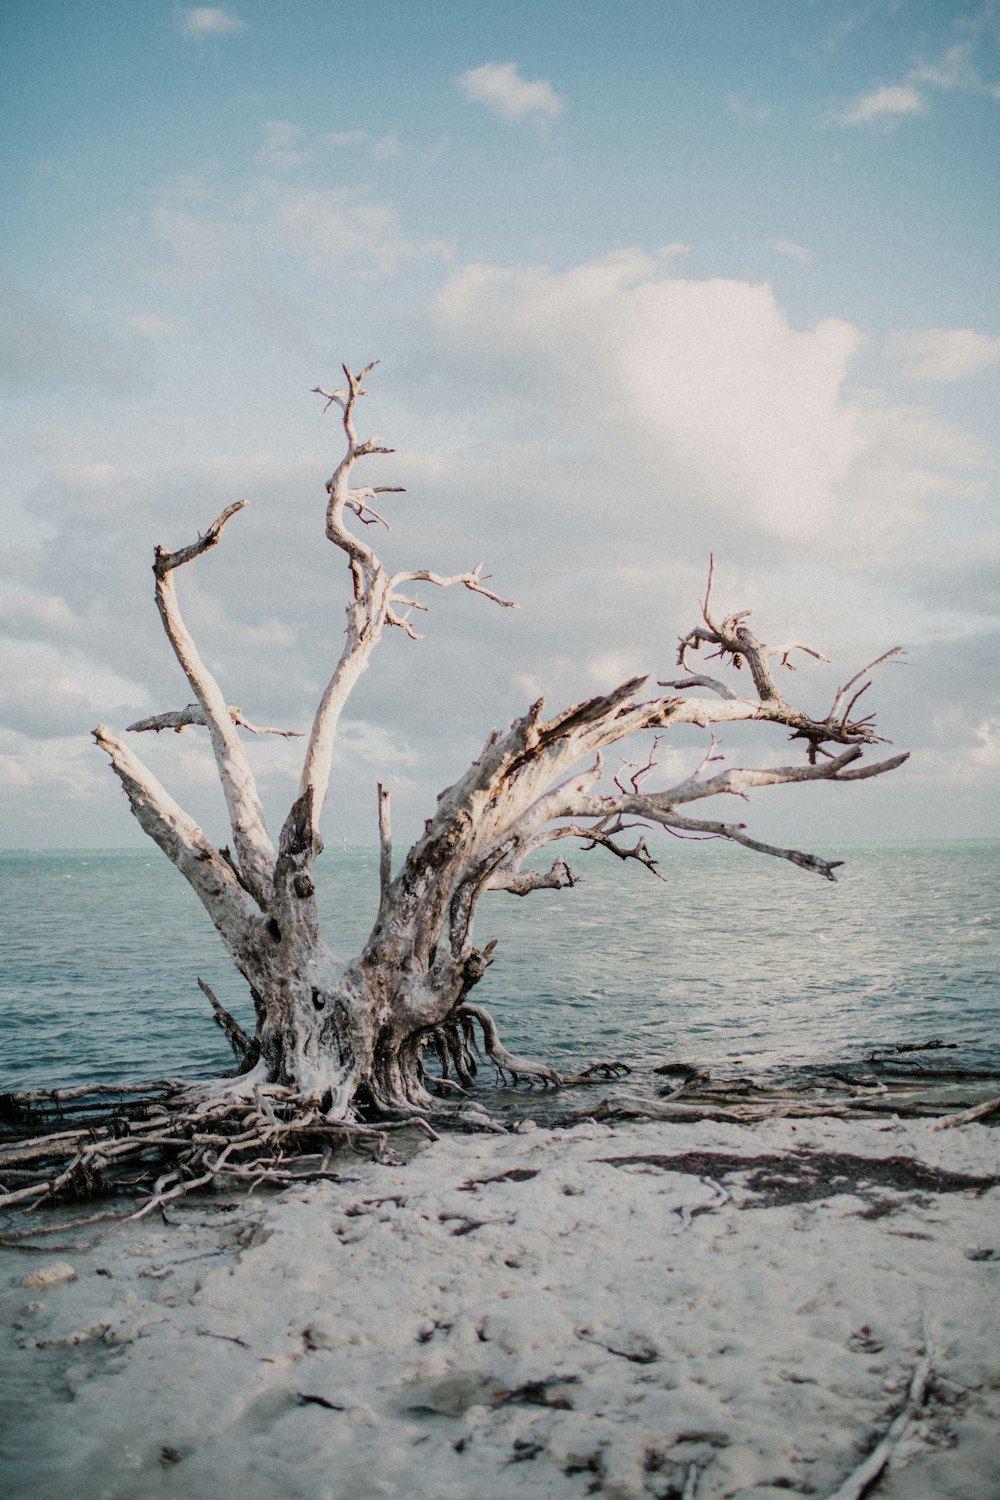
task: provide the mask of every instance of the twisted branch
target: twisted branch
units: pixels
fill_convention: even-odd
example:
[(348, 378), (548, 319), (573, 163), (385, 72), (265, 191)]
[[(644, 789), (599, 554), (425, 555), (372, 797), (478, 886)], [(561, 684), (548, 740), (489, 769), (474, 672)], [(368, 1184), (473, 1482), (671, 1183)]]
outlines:
[(208, 727), (221, 785), (225, 796), (234, 842), (247, 884), (261, 905), (266, 904), (274, 867), (275, 852), (265, 826), (263, 810), (251, 768), (223, 694), (202, 659), (182, 618), (172, 577), (177, 568), (193, 560), (217, 544), (229, 519), (247, 504), (243, 500), (229, 506), (195, 543), (171, 553), (160, 546), (155, 547), (153, 567), (157, 608), (174, 653), (195, 694)]

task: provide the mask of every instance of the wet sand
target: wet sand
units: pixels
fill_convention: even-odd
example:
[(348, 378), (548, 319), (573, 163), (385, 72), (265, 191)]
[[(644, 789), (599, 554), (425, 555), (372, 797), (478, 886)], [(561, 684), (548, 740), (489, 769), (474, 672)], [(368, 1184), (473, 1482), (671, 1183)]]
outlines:
[(998, 1174), (998, 1133), (981, 1124), (936, 1131), (932, 1122), (819, 1119), (752, 1124), (581, 1124), (571, 1129), (524, 1128), (507, 1136), (449, 1135), (396, 1167), (338, 1155), (340, 1180), (255, 1196), (209, 1195), (159, 1221), (122, 1226), (88, 1249), (66, 1236), (53, 1247), (1, 1252), (0, 1490), (18, 1500), (140, 1500), (167, 1495), (196, 1500), (352, 1500), (401, 1496), (430, 1500), (506, 1500), (512, 1496), (785, 1500), (789, 1494), (831, 1496), (891, 1426), (920, 1362), (930, 1359), (928, 1386), (878, 1482), (879, 1500), (995, 1500), (1000, 1493), (1000, 1190), (981, 1182)]

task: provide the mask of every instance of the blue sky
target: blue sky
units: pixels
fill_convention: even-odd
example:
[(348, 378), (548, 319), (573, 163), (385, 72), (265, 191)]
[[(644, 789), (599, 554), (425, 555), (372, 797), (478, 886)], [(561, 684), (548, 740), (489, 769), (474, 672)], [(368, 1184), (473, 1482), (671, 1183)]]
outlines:
[[(0, 840), (4, 845), (119, 844), (140, 838), (87, 731), (187, 701), (150, 603), (147, 569), (153, 542), (182, 545), (236, 497), (252, 500), (220, 549), (183, 579), (190, 618), (230, 697), (256, 720), (304, 724), (337, 650), (344, 577), (321, 540), (322, 487), (338, 456), (337, 430), (309, 389), (336, 379), (340, 362), (380, 358), (364, 420), (400, 450), (370, 482), (407, 484), (383, 546), (390, 561), (452, 570), (486, 558), (499, 587), (523, 605), (516, 617), (471, 598), (434, 598), (424, 642), (386, 641), (355, 701), (328, 816), (331, 834), (370, 838), (370, 786), (378, 774), (393, 782), (402, 826), (414, 826), (486, 735), (543, 690), (552, 706), (639, 669), (669, 676), (675, 637), (692, 623), (710, 549), (718, 559), (720, 600), (749, 606), (764, 637), (807, 639), (837, 664), (799, 673), (794, 686), (814, 708), (871, 655), (899, 641), (910, 657), (875, 685), (883, 731), (915, 756), (890, 782), (762, 796), (754, 827), (807, 841), (871, 834), (899, 838), (996, 833), (1000, 724), (997, 681), (998, 135), (1000, 120), (1000, 6), (899, 0), (634, 3), (336, 3), (308, 0), (214, 6), (40, 0), (6, 5), (2, 17), (5, 230), (0, 271), (4, 547), (0, 553)], [(142, 748), (183, 801), (221, 833), (203, 750), (193, 736)], [(260, 747), (262, 784), (279, 818), (294, 785), (293, 753), (283, 741)], [(734, 733), (724, 749), (745, 762), (752, 746)], [(781, 759), (780, 740), (754, 753)]]

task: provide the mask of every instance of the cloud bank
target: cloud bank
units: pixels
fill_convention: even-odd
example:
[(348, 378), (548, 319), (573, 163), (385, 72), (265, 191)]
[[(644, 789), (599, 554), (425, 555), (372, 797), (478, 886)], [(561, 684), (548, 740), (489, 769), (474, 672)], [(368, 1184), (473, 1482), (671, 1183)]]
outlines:
[(210, 38), (232, 34), (246, 29), (245, 23), (239, 18), (223, 7), (207, 6), (182, 7), (179, 17), (180, 31), (185, 38), (197, 42)]
[(528, 81), (521, 76), (516, 64), (491, 62), (460, 74), (456, 80), (458, 86), (470, 102), (482, 104), (500, 118), (512, 121), (541, 116), (553, 118), (560, 113), (564, 103), (546, 80)]

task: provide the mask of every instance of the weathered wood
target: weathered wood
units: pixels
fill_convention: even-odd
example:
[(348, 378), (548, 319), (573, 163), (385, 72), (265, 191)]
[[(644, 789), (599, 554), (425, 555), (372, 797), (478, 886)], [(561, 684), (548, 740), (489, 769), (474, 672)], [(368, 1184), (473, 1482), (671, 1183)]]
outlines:
[(903, 1407), (877, 1445), (826, 1500), (860, 1500), (883, 1471), (910, 1423), (923, 1404), (928, 1382), (933, 1368), (933, 1346), (925, 1333), (923, 1354), (912, 1375)]
[(231, 504), (194, 544), (170, 553), (159, 545), (154, 550), (155, 599), (167, 637), (205, 716), (222, 790), (226, 800), (233, 837), (247, 883), (259, 901), (264, 902), (273, 870), (274, 850), (266, 829), (263, 810), (251, 767), (225, 699), (213, 675), (209, 672), (181, 615), (174, 582), (174, 571), (218, 544), (228, 520), (246, 506), (246, 500)]
[[(199, 704), (189, 704), (182, 709), (170, 711), (142, 719), (126, 726), (128, 732), (140, 732), (151, 731), (157, 733), (169, 730), (179, 733), (186, 727), (193, 726), (207, 727), (208, 721), (204, 710)], [(244, 728), (254, 735), (272, 735), (287, 738), (303, 738), (302, 731), (283, 730), (273, 727), (256, 725), (247, 720), (240, 707), (228, 706), (227, 711), (234, 725)]]
[[(378, 438), (360, 438), (355, 420), (372, 364), (357, 374), (344, 366), (345, 386), (317, 392), (341, 415), (345, 450), (326, 486), (325, 535), (346, 559), (350, 583), (344, 640), (310, 727), (296, 799), (274, 849), (240, 728), (262, 733), (227, 702), (183, 622), (174, 581), (178, 570), (217, 545), (243, 501), (230, 506), (189, 547), (155, 551), (156, 601), (167, 637), (195, 695), (195, 705), (135, 723), (136, 731), (207, 727), (228, 809), (234, 852), (216, 848), (135, 755), (102, 725), (96, 732), (138, 820), (195, 889), (255, 997), (256, 1033), (248, 1038), (202, 984), (243, 1062), (239, 1075), (213, 1085), (206, 1097), (237, 1109), (256, 1108), (272, 1141), (289, 1138), (291, 1120), (276, 1114), (276, 1099), (314, 1127), (363, 1129), (362, 1112), (423, 1117), (436, 1108), (427, 1059), (439, 1058), (442, 1088), (469, 1087), (479, 1045), (501, 1074), (552, 1085), (592, 1080), (588, 1070), (563, 1079), (554, 1069), (507, 1051), (488, 1012), (468, 999), (493, 959), (495, 943), (477, 947), (473, 924), (486, 891), (524, 896), (570, 888), (578, 879), (565, 857), (539, 871), (529, 860), (550, 843), (569, 840), (659, 872), (646, 838), (652, 825), (680, 837), (716, 837), (786, 860), (831, 879), (839, 862), (754, 839), (742, 823), (693, 817), (688, 805), (782, 784), (851, 781), (892, 771), (905, 756), (860, 763), (863, 752), (878, 742), (870, 716), (852, 719), (855, 704), (884, 656), (844, 683), (826, 717), (817, 720), (782, 697), (775, 674), (796, 650), (819, 657), (811, 646), (768, 647), (749, 630), (746, 610), (718, 620), (711, 610), (712, 569), (699, 623), (681, 642), (678, 663), (703, 646), (751, 679), (753, 691), (743, 695), (719, 678), (693, 674), (648, 697), (641, 675), (545, 719), (541, 700), (504, 730), (491, 733), (475, 762), (441, 796), (422, 833), (401, 862), (393, 859), (388, 794), (379, 786), (380, 896), (377, 918), (362, 952), (349, 962), (335, 957), (321, 931), (314, 872), (339, 725), (347, 702), (388, 627), (416, 638), (411, 611), (426, 609), (420, 589), (461, 587), (505, 609), (514, 605), (491, 588), (482, 564), (452, 575), (417, 566), (389, 574), (364, 529), (385, 521), (371, 502), (399, 486), (357, 485), (354, 472), (360, 461), (392, 453)], [(781, 725), (807, 748), (803, 763), (723, 768), (717, 741), (684, 779), (656, 790), (661, 730), (735, 722)], [(604, 776), (603, 752), (648, 731), (653, 744), (609, 779)], [(244, 1172), (241, 1143), (228, 1141), (226, 1160)], [(206, 1157), (188, 1175), (212, 1176)], [(85, 1150), (78, 1168), (90, 1172), (93, 1158)], [(683, 1116), (693, 1104), (669, 1105)]]
[(949, 1128), (980, 1121), (990, 1117), (1000, 1112), (1000, 1098), (995, 1098), (963, 1111), (952, 1114), (936, 1122), (933, 1128), (937, 1130)]
[(197, 983), (210, 1002), (216, 1023), (225, 1034), (233, 1050), (238, 1062), (242, 1062), (251, 1049), (251, 1040), (240, 1025), (222, 1005), (206, 982), (199, 977)]

